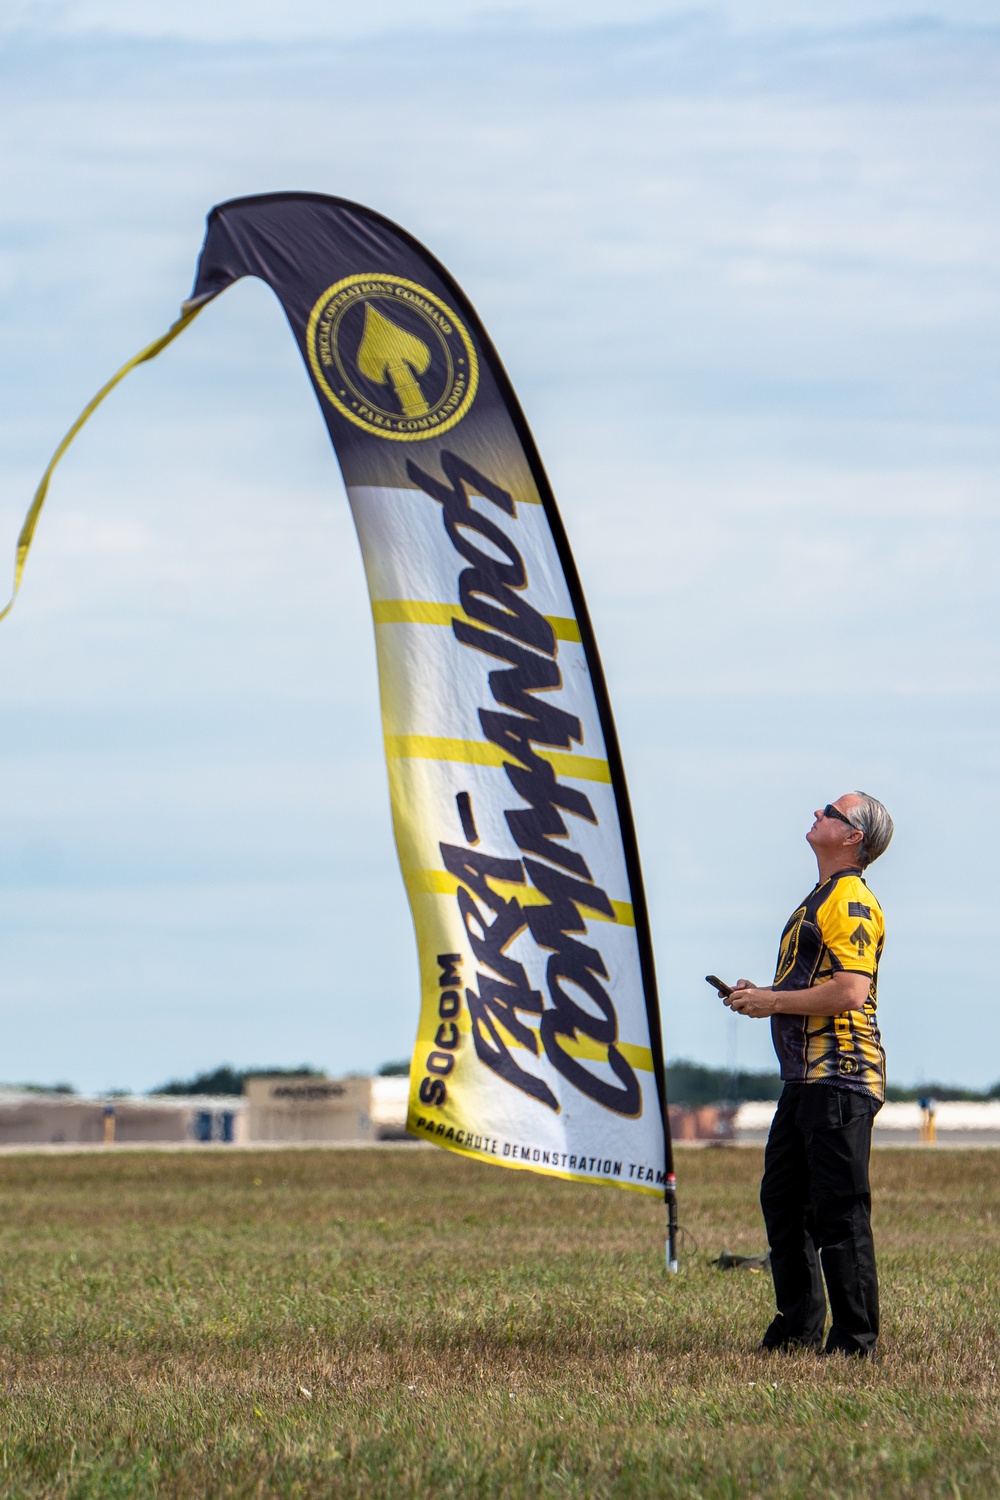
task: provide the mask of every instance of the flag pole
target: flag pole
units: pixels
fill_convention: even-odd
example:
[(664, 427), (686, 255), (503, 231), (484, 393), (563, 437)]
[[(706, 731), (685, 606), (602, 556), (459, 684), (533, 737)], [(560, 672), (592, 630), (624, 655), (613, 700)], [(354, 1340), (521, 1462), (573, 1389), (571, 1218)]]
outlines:
[(678, 1231), (676, 1189), (676, 1177), (674, 1172), (667, 1173), (665, 1196), (667, 1212), (666, 1267), (668, 1273), (677, 1274), (679, 1270), (677, 1239)]

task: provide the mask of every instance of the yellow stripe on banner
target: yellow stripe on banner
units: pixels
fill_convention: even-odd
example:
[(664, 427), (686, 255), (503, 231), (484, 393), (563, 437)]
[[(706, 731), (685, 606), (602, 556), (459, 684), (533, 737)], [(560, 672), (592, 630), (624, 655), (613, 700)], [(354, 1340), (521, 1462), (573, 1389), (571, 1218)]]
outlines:
[[(421, 894), (429, 894), (454, 896), (461, 881), (448, 871), (424, 869), (406, 872), (405, 877), (408, 888)], [(532, 886), (518, 884), (486, 877), (488, 885), (503, 899), (516, 898), (522, 906), (545, 904), (547, 898)], [(615, 915), (611, 918), (592, 908), (585, 908), (597, 921), (615, 921), (620, 925), (634, 927), (635, 923), (632, 903), (612, 900), (611, 905)]]
[(194, 320), (204, 303), (182, 310), (182, 315), (171, 326), (167, 332), (131, 359), (107, 382), (90, 402), (69, 430), (56, 450), (39, 483), (19, 535), (17, 544), (13, 590), (10, 600), (0, 613), (0, 620), (4, 619), (12, 609), (20, 588), (24, 569), (32, 543), (36, 526), (45, 501), (53, 472), (70, 445), (92, 414), (119, 382), (138, 365), (154, 358)]
[[(607, 1061), (607, 1048), (587, 1038), (580, 1037), (574, 1040), (562, 1039), (565, 1052), (577, 1058), (595, 1061)], [(650, 1048), (619, 1041), (616, 1049), (633, 1068), (651, 1073), (654, 1071), (652, 1052)]]
[[(449, 626), (455, 618), (467, 624), (478, 625), (482, 623), (471, 619), (459, 605), (440, 603), (432, 601), (400, 599), (382, 599), (371, 601), (375, 625), (383, 625), (404, 623)], [(546, 616), (557, 638), (563, 641), (579, 643), (581, 639), (579, 627), (575, 619), (568, 617)]]
[[(421, 735), (385, 735), (385, 751), (387, 759), (422, 759), (501, 767), (512, 758), (489, 741), (472, 741)], [(536, 748), (536, 754), (551, 764), (557, 775), (571, 779), (579, 779), (611, 784), (610, 769), (607, 760)]]
[[(586, 1036), (564, 1036), (559, 1039), (560, 1048), (569, 1056), (581, 1061), (607, 1063), (608, 1045)], [(619, 1040), (616, 1049), (632, 1067), (650, 1073), (654, 1071), (651, 1048)], [(515, 1049), (528, 1051), (522, 1039), (513, 1035), (499, 1017), (494, 1017), (496, 1024), (502, 1033), (506, 1045)], [(470, 1036), (471, 1024), (463, 1010), (456, 1022), (459, 1031), (465, 1036)], [(418, 1042), (433, 1047), (433, 1032), (429, 1035), (419, 1037)], [(530, 1027), (531, 1017), (524, 1017)]]

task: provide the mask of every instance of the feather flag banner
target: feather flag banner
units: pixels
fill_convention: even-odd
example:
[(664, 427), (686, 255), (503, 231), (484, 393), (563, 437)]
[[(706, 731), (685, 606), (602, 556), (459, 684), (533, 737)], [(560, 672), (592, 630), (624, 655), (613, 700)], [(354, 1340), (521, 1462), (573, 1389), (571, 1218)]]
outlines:
[(404, 230), (359, 205), (306, 192), (237, 199), (212, 210), (191, 296), (173, 328), (110, 381), (67, 437), (41, 483), (19, 541), (15, 593), (54, 465), (85, 418), (132, 366), (155, 355), (210, 301), (241, 277), (257, 276), (276, 292), (302, 353), (345, 480), (364, 559), (376, 634), (384, 737), (396, 841), (417, 935), (422, 1004), (411, 1068), (408, 1129), (421, 1138), (477, 1159), (575, 1180), (603, 1182), (672, 1199), (673, 1179), (655, 974), (636, 840), (606, 686), (581, 586), (552, 492), (510, 382), (473, 307), (446, 270)]

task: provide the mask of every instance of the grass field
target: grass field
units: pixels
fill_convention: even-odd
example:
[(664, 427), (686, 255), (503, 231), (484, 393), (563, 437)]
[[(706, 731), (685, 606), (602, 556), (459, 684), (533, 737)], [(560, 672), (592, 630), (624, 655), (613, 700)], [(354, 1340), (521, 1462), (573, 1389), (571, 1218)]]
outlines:
[(679, 1163), (681, 1216), (692, 1237), (678, 1278), (662, 1271), (663, 1207), (612, 1188), (584, 1188), (470, 1163), (433, 1149), (16, 1156), (0, 1159), (0, 1496), (225, 1496), (992, 1496), (1000, 1494), (998, 1435), (1000, 1335), (1000, 1151), (879, 1151), (873, 1162), (885, 1321), (881, 1356), (870, 1365), (754, 1352), (771, 1309), (767, 1276), (711, 1270), (707, 1259), (724, 1247), (756, 1252), (763, 1244), (755, 1193), (762, 1158), (756, 1150), (683, 1150)]

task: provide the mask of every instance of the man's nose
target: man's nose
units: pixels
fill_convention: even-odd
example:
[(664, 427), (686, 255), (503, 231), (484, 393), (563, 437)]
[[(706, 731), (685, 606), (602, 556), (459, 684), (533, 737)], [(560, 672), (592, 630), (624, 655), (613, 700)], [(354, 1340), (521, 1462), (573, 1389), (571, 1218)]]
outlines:
[(814, 818), (817, 822), (824, 816), (823, 809), (814, 809)]

